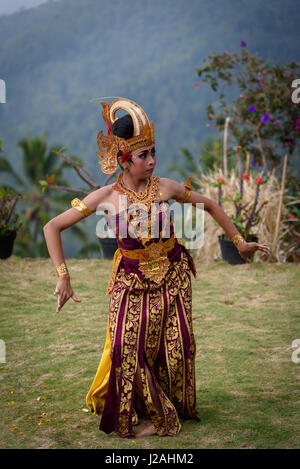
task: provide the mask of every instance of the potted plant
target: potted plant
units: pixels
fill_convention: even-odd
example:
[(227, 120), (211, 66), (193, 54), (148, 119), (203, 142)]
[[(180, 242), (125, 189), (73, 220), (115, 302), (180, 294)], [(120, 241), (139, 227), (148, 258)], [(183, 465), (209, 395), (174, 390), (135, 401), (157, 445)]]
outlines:
[(18, 230), (22, 224), (20, 220), (20, 215), (14, 212), (17, 202), (19, 198), (23, 198), (21, 194), (15, 193), (15, 191), (8, 187), (1, 187), (0, 190), (0, 258), (5, 259), (11, 256), (13, 249), (14, 242)]
[[(105, 219), (105, 215), (102, 215), (97, 224), (96, 229), (96, 235), (99, 240), (102, 256), (105, 259), (113, 259), (115, 252), (118, 248), (117, 240), (116, 239), (115, 234), (112, 228), (106, 224)], [(107, 215), (107, 209), (103, 212)], [(101, 215), (101, 211), (98, 211), (97, 213)]]
[(102, 255), (104, 259), (113, 259), (115, 252), (118, 248), (118, 244), (117, 243), (116, 238), (111, 238), (107, 236), (106, 237), (102, 235), (101, 237), (98, 237), (101, 249)]
[[(259, 193), (261, 185), (267, 182), (260, 177), (255, 177), (256, 188), (254, 200), (252, 204), (249, 202), (243, 203), (243, 183), (249, 179), (249, 174), (245, 172), (240, 178), (240, 190), (235, 194), (235, 198), (226, 197), (222, 197), (222, 185), (226, 183), (223, 178), (218, 178), (216, 183), (212, 184), (218, 188), (218, 202), (221, 207), (223, 201), (233, 202), (235, 209), (235, 213), (229, 216), (239, 232), (247, 242), (258, 242), (258, 238), (256, 234), (251, 232), (252, 228), (260, 222), (262, 218), (259, 214), (261, 210), (269, 201), (262, 202), (258, 208)], [(226, 234), (223, 234), (218, 236), (222, 257), (223, 260), (231, 264), (241, 264), (246, 262), (240, 255), (234, 243), (228, 238)]]

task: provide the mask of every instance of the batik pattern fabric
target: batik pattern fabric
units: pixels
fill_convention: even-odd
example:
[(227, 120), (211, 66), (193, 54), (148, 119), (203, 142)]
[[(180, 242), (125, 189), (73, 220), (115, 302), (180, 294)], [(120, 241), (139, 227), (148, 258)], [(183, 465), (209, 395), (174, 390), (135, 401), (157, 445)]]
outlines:
[[(114, 431), (122, 437), (134, 437), (133, 426), (138, 423), (138, 417), (150, 418), (158, 435), (177, 435), (181, 428), (180, 419), (198, 419), (195, 406), (195, 356), (196, 350), (192, 318), (192, 296), (191, 273), (196, 277), (196, 270), (192, 257), (182, 242), (175, 238), (175, 245), (167, 254), (170, 263), (166, 275), (159, 282), (145, 277), (138, 268), (139, 260), (119, 255), (114, 258), (114, 274), (109, 284), (110, 297), (107, 342), (97, 374), (87, 397), (87, 405), (98, 415), (102, 413), (99, 429), (107, 433)], [(130, 219), (125, 211), (114, 216), (106, 216), (106, 221), (109, 227), (114, 229), (119, 248), (127, 249), (140, 249), (144, 247), (140, 240), (129, 237), (123, 238), (119, 237), (119, 230), (123, 223), (129, 223)], [(159, 228), (162, 235), (163, 212), (167, 212), (170, 222), (170, 231), (167, 238), (153, 238), (152, 242), (165, 241), (174, 234), (174, 227), (167, 200), (158, 203)], [(149, 371), (160, 403), (160, 413), (154, 404), (149, 382)], [(135, 378), (139, 364), (143, 394), (142, 398), (137, 394)]]

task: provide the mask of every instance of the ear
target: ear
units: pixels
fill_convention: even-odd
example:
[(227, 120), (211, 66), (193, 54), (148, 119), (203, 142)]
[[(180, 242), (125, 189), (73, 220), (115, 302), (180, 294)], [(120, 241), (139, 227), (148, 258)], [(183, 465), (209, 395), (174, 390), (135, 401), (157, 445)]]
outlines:
[(120, 161), (120, 157), (117, 157), (117, 162), (118, 160), (119, 165), (124, 172), (124, 167), (123, 167), (121, 162)]

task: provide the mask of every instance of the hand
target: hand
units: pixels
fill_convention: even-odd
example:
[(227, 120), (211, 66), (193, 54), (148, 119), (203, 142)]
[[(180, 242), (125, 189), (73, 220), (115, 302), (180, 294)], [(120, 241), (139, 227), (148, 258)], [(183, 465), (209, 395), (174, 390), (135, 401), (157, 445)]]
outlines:
[(244, 242), (238, 246), (238, 250), (240, 255), (247, 263), (251, 264), (250, 258), (249, 260), (248, 257), (254, 255), (255, 251), (260, 250), (268, 254), (270, 254), (270, 250), (269, 246), (265, 243), (261, 244), (254, 242)]
[(59, 276), (55, 290), (53, 294), (54, 296), (58, 295), (58, 299), (56, 312), (58, 313), (63, 306), (68, 300), (70, 298), (77, 302), (81, 302), (81, 301), (75, 294), (72, 289), (70, 282), (70, 277), (65, 275), (60, 277)]

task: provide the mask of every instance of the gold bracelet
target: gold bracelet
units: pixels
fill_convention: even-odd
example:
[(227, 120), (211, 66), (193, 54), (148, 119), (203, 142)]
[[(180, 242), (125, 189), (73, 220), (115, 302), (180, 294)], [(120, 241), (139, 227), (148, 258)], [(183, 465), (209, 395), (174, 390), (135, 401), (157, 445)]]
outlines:
[(186, 181), (184, 188), (185, 186), (185, 191), (184, 196), (180, 199), (175, 199), (180, 203), (185, 203), (188, 199), (191, 193), (192, 188), (191, 185), (191, 177), (188, 177)]
[(232, 240), (232, 241), (235, 245), (237, 247), (241, 244), (245, 243), (246, 242), (245, 240), (240, 233), (238, 233), (234, 235), (231, 240)]
[(85, 217), (86, 217), (92, 214), (93, 212), (90, 210), (88, 208), (80, 199), (76, 198), (74, 198), (71, 202), (72, 207), (83, 213)]
[(56, 268), (58, 278), (59, 277), (66, 275), (69, 275), (68, 269), (65, 263), (63, 263)]

